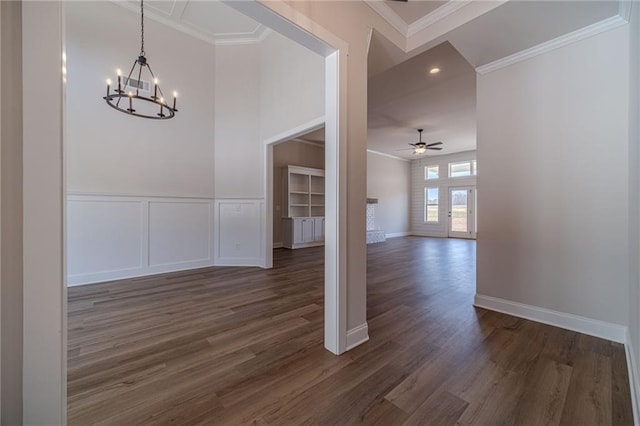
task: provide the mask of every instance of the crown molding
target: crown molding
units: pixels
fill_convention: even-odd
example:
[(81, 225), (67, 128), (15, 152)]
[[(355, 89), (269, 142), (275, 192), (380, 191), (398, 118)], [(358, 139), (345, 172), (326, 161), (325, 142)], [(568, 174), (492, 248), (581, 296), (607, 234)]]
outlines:
[(627, 24), (627, 21), (618, 15), (616, 15), (596, 23), (540, 44), (505, 57), (476, 68), (476, 72), (480, 74), (485, 74), (517, 63), (571, 44), (610, 30), (621, 26)]
[(473, 1), (474, 0), (449, 0), (448, 2), (421, 18), (414, 22), (408, 26), (407, 37), (410, 37), (452, 14)]
[(412, 160), (404, 158), (385, 153), (380, 152), (369, 149), (367, 149), (367, 152), (378, 155), (394, 159), (406, 162), (410, 162)]
[(619, 16), (627, 22), (631, 21), (630, 20), (632, 4), (633, 3), (632, 1), (628, 1), (620, 0), (619, 3), (619, 13), (618, 11)]
[(407, 38), (408, 35), (409, 25), (390, 7), (383, 1), (379, 0), (363, 0), (367, 5), (375, 11), (386, 21), (394, 28)]
[[(184, 7), (178, 8), (174, 7), (173, 11), (177, 11), (176, 15), (180, 22), (178, 22), (164, 12), (153, 10), (145, 10), (145, 16), (159, 23), (197, 39), (213, 45), (235, 45), (258, 44), (262, 42), (270, 33), (270, 29), (260, 23), (252, 33), (234, 33), (215, 35), (207, 32), (194, 25), (182, 20), (182, 16), (186, 6), (186, 2)], [(135, 13), (139, 14), (139, 8), (130, 3), (116, 0), (110, 0), (115, 4)]]

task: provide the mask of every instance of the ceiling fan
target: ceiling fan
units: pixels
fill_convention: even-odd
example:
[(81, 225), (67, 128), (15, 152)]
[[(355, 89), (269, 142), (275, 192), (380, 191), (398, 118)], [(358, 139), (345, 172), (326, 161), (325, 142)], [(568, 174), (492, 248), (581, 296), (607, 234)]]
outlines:
[(408, 143), (414, 148), (408, 148), (413, 150), (415, 155), (424, 154), (428, 150), (442, 150), (443, 148), (438, 146), (443, 144), (443, 142), (436, 142), (428, 144), (422, 141), (422, 135), (423, 129), (416, 129), (419, 133), (419, 142), (415, 143), (416, 144)]

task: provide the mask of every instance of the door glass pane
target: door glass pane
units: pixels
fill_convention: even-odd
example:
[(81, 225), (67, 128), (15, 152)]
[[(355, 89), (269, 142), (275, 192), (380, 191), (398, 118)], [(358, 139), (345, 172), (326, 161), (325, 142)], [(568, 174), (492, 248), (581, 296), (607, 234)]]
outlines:
[(468, 209), (468, 190), (452, 190), (451, 193), (452, 216), (451, 223), (451, 230), (455, 232), (468, 232), (468, 217), (467, 213)]

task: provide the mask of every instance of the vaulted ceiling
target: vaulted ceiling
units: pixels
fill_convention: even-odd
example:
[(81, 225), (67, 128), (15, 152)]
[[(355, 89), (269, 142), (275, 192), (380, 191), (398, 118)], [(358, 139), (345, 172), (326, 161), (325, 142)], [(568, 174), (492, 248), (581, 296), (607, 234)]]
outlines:
[[(372, 150), (409, 159), (416, 158), (407, 144), (418, 141), (417, 128), (425, 128), (423, 140), (428, 142), (443, 141), (444, 150), (437, 152), (429, 152), (425, 155), (440, 155), (476, 149), (475, 116), (475, 91), (476, 73), (503, 65), (524, 52), (535, 51), (553, 40), (570, 40), (589, 35), (589, 28), (597, 29), (624, 20), (626, 2), (608, 1), (534, 1), (512, 0), (503, 3), (458, 27), (428, 41), (421, 47), (411, 50), (396, 45), (377, 32), (372, 35), (369, 52), (369, 112), (368, 147)], [(461, 13), (474, 2), (409, 0), (407, 2), (366, 0), (368, 4), (398, 30), (407, 36), (407, 47), (419, 31), (427, 31), (429, 26), (434, 27), (457, 13)], [(442, 69), (438, 74), (428, 74), (433, 66)]]

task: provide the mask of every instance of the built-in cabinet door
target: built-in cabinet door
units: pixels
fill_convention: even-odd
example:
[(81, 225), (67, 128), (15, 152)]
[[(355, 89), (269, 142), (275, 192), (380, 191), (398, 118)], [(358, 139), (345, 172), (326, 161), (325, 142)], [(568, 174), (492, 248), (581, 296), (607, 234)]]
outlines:
[(313, 242), (314, 240), (314, 220), (312, 219), (301, 219), (302, 223), (302, 242), (306, 243)]
[(324, 241), (325, 233), (325, 219), (323, 218), (315, 218), (314, 221), (314, 241), (321, 242), (319, 241)]
[(291, 222), (293, 222), (293, 244), (299, 244), (303, 242), (303, 219), (295, 219)]

